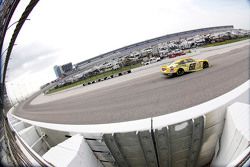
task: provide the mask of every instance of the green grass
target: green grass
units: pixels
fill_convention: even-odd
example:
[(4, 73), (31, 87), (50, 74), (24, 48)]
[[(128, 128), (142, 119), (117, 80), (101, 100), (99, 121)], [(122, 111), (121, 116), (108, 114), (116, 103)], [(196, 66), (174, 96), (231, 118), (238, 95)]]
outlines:
[(222, 41), (224, 42), (218, 42), (210, 44), (205, 45), (202, 47), (210, 47), (222, 45), (236, 42), (248, 39), (250, 39), (250, 37), (243, 37), (241, 38), (233, 39)]
[(124, 67), (116, 70), (112, 70), (107, 72), (104, 72), (104, 73), (93, 76), (90, 77), (83, 80), (78, 81), (69, 85), (60, 87), (58, 88), (56, 88), (49, 90), (47, 94), (55, 93), (56, 92), (71, 88), (79, 85), (86, 84), (89, 82), (96, 81), (94, 80), (102, 79), (106, 77), (108, 77), (115, 74), (119, 74), (121, 72), (127, 71), (132, 69), (135, 68), (142, 66), (140, 63), (138, 64), (137, 64), (129, 66)]

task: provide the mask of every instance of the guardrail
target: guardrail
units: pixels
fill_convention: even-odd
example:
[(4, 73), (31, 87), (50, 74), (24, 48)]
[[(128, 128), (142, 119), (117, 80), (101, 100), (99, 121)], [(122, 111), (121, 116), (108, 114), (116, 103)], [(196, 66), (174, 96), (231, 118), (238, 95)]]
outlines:
[[(70, 137), (75, 134), (81, 134), (85, 139), (96, 158), (105, 166), (180, 166), (201, 166), (209, 164), (213, 158), (219, 140), (223, 131), (227, 108), (229, 106), (236, 102), (241, 102), (249, 104), (250, 79), (248, 81), (231, 91), (221, 96), (209, 101), (193, 107), (173, 113), (161, 116), (133, 121), (106, 124), (88, 125), (77, 125), (53, 124), (33, 121), (17, 117), (10, 112), (9, 116), (25, 123), (32, 125), (32, 128), (39, 129), (45, 133), (49, 138), (53, 138), (54, 134), (59, 141), (53, 143), (54, 148), (59, 142), (70, 140), (64, 137), (67, 135)], [(16, 124), (13, 128), (19, 128)], [(50, 162), (55, 164), (57, 162)]]

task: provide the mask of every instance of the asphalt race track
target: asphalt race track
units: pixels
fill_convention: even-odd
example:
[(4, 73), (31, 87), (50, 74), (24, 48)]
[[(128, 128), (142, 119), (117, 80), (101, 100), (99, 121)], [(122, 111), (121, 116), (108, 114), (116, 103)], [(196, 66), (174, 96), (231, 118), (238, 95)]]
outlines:
[[(113, 85), (79, 94), (58, 100), (34, 105), (31, 105), (29, 100), (18, 106), (14, 114), (23, 118), (44, 122), (72, 124), (92, 124), (109, 123), (133, 120), (163, 115), (187, 108), (202, 103), (226, 93), (248, 80), (250, 68), (249, 62), (250, 58), (250, 51), (249, 45), (236, 49), (229, 52), (210, 57), (208, 59), (212, 67), (195, 73), (190, 73), (180, 77), (167, 78), (158, 71)], [(78, 89), (86, 89), (84, 86)]]

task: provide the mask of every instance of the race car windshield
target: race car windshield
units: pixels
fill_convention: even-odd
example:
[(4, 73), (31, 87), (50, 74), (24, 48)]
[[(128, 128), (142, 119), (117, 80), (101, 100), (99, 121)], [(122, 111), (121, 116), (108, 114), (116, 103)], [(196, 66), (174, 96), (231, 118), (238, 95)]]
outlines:
[(169, 66), (178, 65), (178, 62), (171, 62), (173, 63), (169, 63)]

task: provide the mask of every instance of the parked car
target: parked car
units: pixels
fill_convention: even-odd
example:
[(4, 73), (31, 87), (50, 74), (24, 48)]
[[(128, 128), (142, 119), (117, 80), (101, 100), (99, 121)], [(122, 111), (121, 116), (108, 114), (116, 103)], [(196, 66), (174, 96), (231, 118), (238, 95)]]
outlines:
[(185, 54), (182, 50), (178, 49), (176, 49), (173, 51), (168, 53), (167, 56), (167, 57), (172, 58), (179, 56), (185, 55)]

